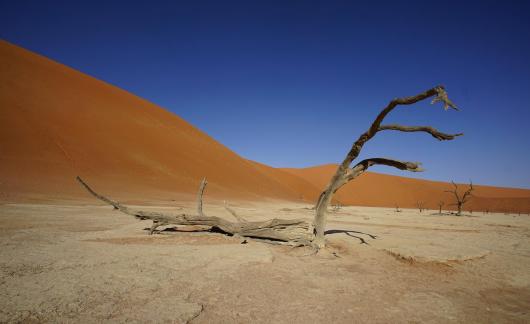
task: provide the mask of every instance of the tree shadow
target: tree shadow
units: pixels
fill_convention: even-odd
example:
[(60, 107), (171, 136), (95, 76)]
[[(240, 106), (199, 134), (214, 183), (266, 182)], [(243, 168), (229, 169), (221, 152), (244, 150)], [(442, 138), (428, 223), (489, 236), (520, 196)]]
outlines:
[(369, 245), (369, 243), (361, 236), (354, 235), (353, 233), (358, 234), (366, 235), (370, 237), (371, 239), (375, 239), (378, 237), (375, 235), (358, 231), (348, 230), (329, 230), (325, 231), (325, 235), (327, 235), (338, 234), (343, 233), (351, 237), (358, 239), (360, 242), (360, 244), (365, 244)]

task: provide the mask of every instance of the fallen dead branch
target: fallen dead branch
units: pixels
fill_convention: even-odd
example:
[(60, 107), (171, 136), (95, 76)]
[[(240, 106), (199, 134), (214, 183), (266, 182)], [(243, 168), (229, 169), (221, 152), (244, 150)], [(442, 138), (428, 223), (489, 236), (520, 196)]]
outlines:
[[(190, 225), (204, 225), (209, 226), (213, 229), (227, 234), (259, 239), (273, 243), (279, 243), (293, 245), (310, 245), (313, 237), (313, 229), (310, 221), (303, 219), (295, 219), (291, 220), (281, 219), (273, 219), (265, 221), (251, 222), (244, 221), (232, 222), (216, 216), (195, 215), (136, 210), (125, 206), (104, 196), (97, 193), (85, 182), (78, 175), (77, 179), (82, 186), (90, 193), (98, 199), (112, 206), (119, 211), (128, 215), (133, 216), (142, 220), (152, 220), (153, 223), (150, 229), (150, 235), (160, 226), (173, 225), (177, 226)], [(207, 183), (204, 179), (201, 183), (197, 201), (198, 211), (202, 211), (202, 194)]]

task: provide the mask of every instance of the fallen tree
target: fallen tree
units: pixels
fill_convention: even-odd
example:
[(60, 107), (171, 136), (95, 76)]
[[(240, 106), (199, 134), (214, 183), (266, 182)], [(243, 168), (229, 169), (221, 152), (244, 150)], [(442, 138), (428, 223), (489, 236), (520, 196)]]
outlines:
[(142, 220), (152, 220), (153, 223), (149, 232), (151, 235), (158, 227), (166, 225), (199, 225), (208, 226), (216, 231), (232, 235), (239, 235), (239, 236), (287, 243), (293, 245), (310, 245), (313, 237), (312, 232), (312, 225), (310, 221), (303, 219), (285, 220), (287, 219), (273, 219), (265, 221), (248, 222), (236, 216), (238, 222), (232, 222), (216, 216), (206, 216), (202, 211), (202, 196), (207, 182), (204, 179), (201, 183), (198, 195), (197, 204), (198, 211), (202, 215), (193, 215), (182, 213), (174, 213), (136, 210), (123, 205), (97, 193), (78, 176), (77, 180), (95, 197), (112, 206), (119, 211)]
[(149, 211), (134, 210), (97, 193), (91, 188), (78, 176), (77, 179), (92, 195), (126, 214), (145, 220), (152, 220), (153, 224), (150, 230), (151, 235), (159, 227), (163, 225), (202, 225), (227, 234), (264, 240), (271, 242), (295, 245), (309, 245), (318, 249), (325, 246), (324, 236), (327, 210), (334, 194), (344, 185), (360, 175), (373, 165), (385, 165), (408, 171), (416, 172), (423, 171), (418, 162), (406, 162), (384, 158), (371, 158), (363, 160), (352, 167), (350, 166), (360, 153), (365, 143), (376, 135), (379, 131), (392, 130), (407, 132), (425, 132), (439, 140), (451, 140), (463, 134), (447, 134), (429, 126), (380, 125), (385, 117), (395, 108), (400, 105), (410, 105), (434, 96), (431, 103), (442, 102), (445, 110), (451, 108), (458, 110), (454, 104), (450, 101), (443, 86), (437, 86), (415, 96), (393, 99), (378, 115), (368, 130), (362, 134), (354, 143), (343, 162), (339, 165), (326, 188), (320, 195), (315, 206), (315, 216), (312, 222), (305, 219), (288, 220), (278, 219), (256, 222), (247, 221), (238, 215), (225, 204), (225, 207), (237, 221), (232, 223), (220, 217), (204, 215), (202, 208), (202, 197), (207, 182), (204, 178), (200, 185), (197, 200), (197, 215), (155, 212)]

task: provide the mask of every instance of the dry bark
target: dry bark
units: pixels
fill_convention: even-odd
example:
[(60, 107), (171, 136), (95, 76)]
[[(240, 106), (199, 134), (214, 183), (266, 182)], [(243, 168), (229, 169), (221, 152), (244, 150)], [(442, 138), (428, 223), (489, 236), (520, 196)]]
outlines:
[(197, 196), (197, 212), (199, 216), (204, 216), (203, 210), (202, 207), (202, 199), (205, 188), (207, 184), (207, 182), (206, 178), (203, 178), (200, 184)]
[(452, 101), (450, 101), (443, 86), (437, 86), (415, 96), (393, 99), (378, 115), (368, 130), (362, 134), (353, 144), (342, 163), (338, 167), (324, 191), (320, 195), (316, 205), (314, 225), (315, 229), (315, 238), (312, 242), (318, 247), (325, 247), (324, 232), (325, 234), (326, 216), (327, 209), (335, 192), (348, 182), (354, 179), (365, 171), (372, 165), (379, 164), (395, 167), (399, 169), (416, 172), (422, 171), (418, 163), (410, 162), (403, 162), (391, 159), (375, 158), (363, 160), (350, 169), (351, 162), (358, 157), (365, 143), (375, 136), (379, 131), (388, 130), (394, 130), (406, 132), (425, 132), (430, 134), (438, 140), (451, 140), (458, 136), (464, 135), (462, 133), (454, 134), (446, 134), (428, 126), (381, 125), (382, 121), (393, 109), (399, 105), (410, 105), (434, 96), (434, 98), (431, 103), (440, 102), (444, 103), (444, 109), (452, 108), (458, 110)]
[[(116, 209), (128, 215), (144, 220), (152, 220), (153, 224), (150, 229), (150, 235), (160, 226), (171, 225), (179, 226), (186, 225), (201, 225), (208, 226), (217, 231), (228, 234), (251, 238), (264, 239), (273, 242), (281, 242), (292, 245), (310, 245), (313, 237), (313, 229), (310, 221), (303, 219), (286, 220), (284, 219), (273, 219), (265, 221), (251, 222), (242, 221), (235, 222), (231, 222), (217, 216), (193, 215), (181, 213), (173, 213), (136, 210), (125, 206), (106, 197), (97, 193), (91, 188), (79, 177), (76, 179), (94, 196), (104, 202), (112, 206)], [(201, 184), (197, 201), (198, 207), (202, 205), (202, 193), (206, 184), (204, 179)]]

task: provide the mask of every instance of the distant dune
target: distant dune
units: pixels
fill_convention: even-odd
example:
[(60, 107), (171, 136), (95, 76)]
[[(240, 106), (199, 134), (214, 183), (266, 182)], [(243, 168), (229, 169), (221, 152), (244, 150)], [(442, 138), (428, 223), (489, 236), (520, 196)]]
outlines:
[[(153, 200), (177, 200), (186, 195), (194, 194), (202, 177), (207, 177), (209, 182), (207, 192), (211, 197), (231, 199), (273, 199), (314, 201), (335, 169), (334, 164), (302, 169), (278, 169), (244, 159), (209, 136), (174, 114), (125, 91), (4, 41), (0, 41), (0, 201), (72, 199), (84, 198), (86, 194), (73, 179), (79, 174), (100, 191), (119, 199), (146, 201)], [(369, 206), (414, 207), (417, 201), (424, 201), (429, 208), (434, 208), (438, 200), (452, 200), (443, 191), (450, 188), (450, 184), (372, 173), (367, 173), (340, 190), (336, 198), (343, 203)], [(530, 190), (477, 186), (476, 195), (469, 207), (476, 210), (485, 209), (514, 212), (530, 210)]]
[[(336, 199), (343, 204), (350, 205), (387, 207), (416, 208), (418, 202), (423, 202), (425, 207), (429, 209), (436, 209), (439, 201), (445, 201), (444, 209), (452, 209), (456, 208), (450, 205), (454, 200), (453, 195), (444, 191), (454, 189), (451, 183), (424, 180), (367, 172), (358, 178), (347, 184), (336, 193)], [(522, 212), (526, 213), (530, 211), (530, 190), (474, 185), (473, 198), (464, 206), (464, 210), (486, 210), (502, 212)], [(284, 171), (303, 178), (319, 188), (324, 188), (335, 171), (338, 165), (328, 165), (299, 169), (281, 169)], [(458, 188), (467, 189), (467, 184), (461, 184)]]

